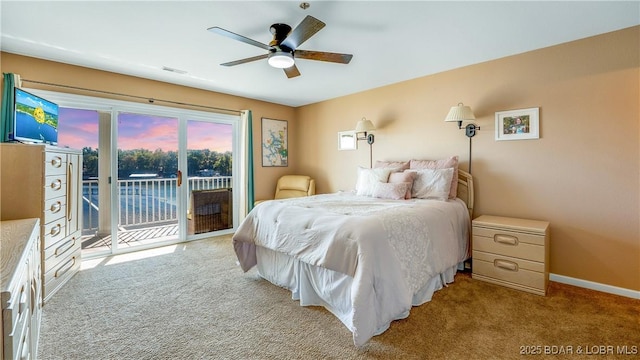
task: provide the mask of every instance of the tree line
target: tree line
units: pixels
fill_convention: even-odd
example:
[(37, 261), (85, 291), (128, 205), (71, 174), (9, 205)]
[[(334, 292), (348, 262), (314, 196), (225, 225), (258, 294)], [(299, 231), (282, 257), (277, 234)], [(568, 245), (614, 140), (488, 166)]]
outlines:
[[(146, 149), (135, 149), (133, 150), (118, 150), (118, 179), (128, 178), (133, 174), (152, 174), (158, 177), (165, 178), (175, 177), (178, 170), (178, 151), (164, 151), (160, 149), (153, 151)], [(206, 149), (204, 150), (187, 150), (187, 173), (188, 177), (199, 176), (231, 176), (232, 168), (232, 153), (229, 151), (222, 153)], [(98, 158), (99, 150), (86, 146), (83, 150), (83, 175), (85, 179), (98, 176)]]

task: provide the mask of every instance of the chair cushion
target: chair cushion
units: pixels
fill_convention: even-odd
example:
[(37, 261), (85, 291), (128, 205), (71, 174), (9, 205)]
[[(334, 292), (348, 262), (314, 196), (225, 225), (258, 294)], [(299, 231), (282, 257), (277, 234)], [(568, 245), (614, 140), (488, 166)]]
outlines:
[(280, 178), (278, 182), (277, 189), (280, 190), (297, 190), (306, 192), (308, 190), (309, 186), (310, 177), (302, 175), (287, 175)]
[(310, 188), (311, 177), (304, 175), (286, 175), (281, 177), (278, 181), (276, 189), (275, 199), (280, 199), (293, 197), (297, 197), (308, 196), (309, 186)]

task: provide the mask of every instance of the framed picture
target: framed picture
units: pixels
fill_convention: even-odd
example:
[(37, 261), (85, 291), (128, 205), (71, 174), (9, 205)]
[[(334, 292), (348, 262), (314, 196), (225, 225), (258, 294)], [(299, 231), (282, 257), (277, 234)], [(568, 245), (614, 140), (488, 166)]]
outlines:
[(533, 139), (539, 139), (539, 108), (532, 108), (498, 112), (495, 113), (495, 140), (510, 140)]
[(288, 135), (287, 128), (288, 124), (286, 120), (277, 120), (265, 118), (262, 118), (261, 130), (262, 134), (262, 142), (261, 146), (262, 152), (262, 167), (284, 167), (288, 166)]
[(353, 150), (357, 149), (357, 140), (355, 131), (343, 131), (338, 133), (338, 150)]

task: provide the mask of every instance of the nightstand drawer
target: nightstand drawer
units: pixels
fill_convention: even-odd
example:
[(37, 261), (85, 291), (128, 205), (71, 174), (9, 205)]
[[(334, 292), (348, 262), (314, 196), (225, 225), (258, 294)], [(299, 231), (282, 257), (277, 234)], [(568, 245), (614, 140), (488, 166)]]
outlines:
[(533, 261), (544, 262), (545, 256), (544, 237), (507, 231), (502, 231), (473, 227), (473, 249), (485, 252), (494, 253)]
[(482, 280), (487, 280), (486, 278), (494, 279), (503, 285), (510, 286), (505, 283), (511, 283), (534, 289), (538, 289), (544, 292), (546, 284), (545, 264), (511, 257), (487, 253), (481, 251), (473, 250), (473, 278), (477, 277)]
[(505, 229), (491, 228), (482, 227), (478, 226), (473, 226), (473, 235), (475, 235), (492, 238), (501, 238), (505, 244), (515, 240), (520, 243), (524, 243), (534, 245), (545, 246), (545, 240), (544, 233), (540, 234), (535, 234), (513, 231)]

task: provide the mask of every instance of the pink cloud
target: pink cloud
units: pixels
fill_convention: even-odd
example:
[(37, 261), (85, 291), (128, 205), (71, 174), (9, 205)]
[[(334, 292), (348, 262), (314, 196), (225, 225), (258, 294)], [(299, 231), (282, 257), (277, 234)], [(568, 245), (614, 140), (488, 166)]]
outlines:
[[(176, 151), (178, 147), (178, 120), (174, 118), (161, 117), (128, 113), (121, 113), (118, 118), (118, 148), (127, 150), (144, 148), (153, 151), (160, 148), (164, 151)], [(59, 145), (80, 149), (84, 147), (97, 148), (99, 127), (97, 111), (65, 108), (61, 108), (59, 131)], [(231, 124), (225, 124), (196, 121), (189, 121), (187, 132), (187, 145), (189, 149), (207, 149), (219, 152), (232, 151), (232, 128)]]

